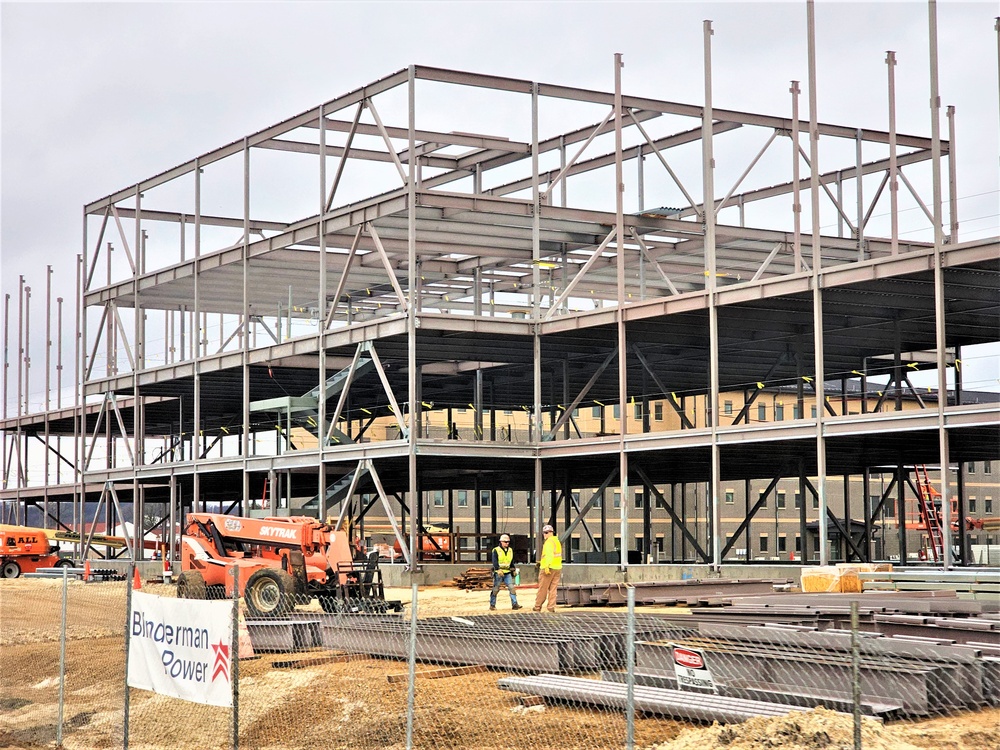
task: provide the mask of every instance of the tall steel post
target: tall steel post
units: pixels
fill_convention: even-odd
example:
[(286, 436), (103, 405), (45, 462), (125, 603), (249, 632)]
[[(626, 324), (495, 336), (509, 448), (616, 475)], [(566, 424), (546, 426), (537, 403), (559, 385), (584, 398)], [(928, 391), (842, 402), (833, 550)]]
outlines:
[[(249, 516), (249, 482), (248, 469), (250, 454), (250, 442), (252, 438), (250, 427), (250, 377), (249, 354), (250, 340), (247, 329), (249, 322), (250, 292), (249, 270), (250, 213), (250, 177), (251, 164), (249, 139), (245, 137), (243, 144), (243, 236), (241, 249), (242, 255), (242, 312), (239, 323), (242, 327), (243, 334), (240, 340), (242, 354), (241, 358), (242, 386), (242, 454), (243, 462), (240, 515)], [(195, 424), (192, 431), (196, 445), (200, 429), (200, 424)], [(201, 453), (196, 450), (195, 454)]]
[(719, 368), (719, 340), (717, 298), (716, 209), (714, 194), (714, 177), (713, 120), (711, 53), (712, 22), (706, 19), (703, 24), (704, 72), (704, 90), (705, 102), (702, 115), (702, 155), (704, 222), (704, 246), (706, 269), (706, 291), (708, 295), (710, 396), (706, 416), (707, 424), (711, 431), (711, 479), (709, 503), (711, 514), (711, 527), (712, 568), (717, 571), (722, 567), (722, 542), (720, 513), (718, 508), (721, 468), (721, 458), (718, 440)]
[(625, 320), (625, 246), (623, 210), (624, 188), (622, 142), (622, 99), (621, 84), (622, 54), (616, 53), (614, 57), (614, 78), (615, 84), (614, 101), (616, 205), (616, 276), (617, 304), (618, 396), (620, 405), (619, 444), (619, 475), (621, 496), (620, 511), (620, 529), (621, 547), (619, 564), (621, 572), (627, 572), (630, 543), (629, 526), (629, 494), (628, 457), (625, 448), (628, 431), (628, 407), (627, 358)]
[[(820, 274), (822, 264), (819, 195), (818, 147), (819, 133), (817, 122), (815, 15), (815, 0), (809, 0), (807, 8), (808, 62), (809, 72), (810, 144), (811, 178), (810, 185), (812, 204), (812, 250), (814, 365), (815, 400), (817, 413), (816, 424), (817, 491), (819, 502), (818, 526), (820, 565), (828, 564), (828, 527), (826, 487), (826, 449), (824, 433), (825, 399), (823, 308)], [(858, 179), (858, 189), (860, 193), (861, 176), (859, 172)], [(803, 552), (807, 548), (804, 536), (802, 542)], [(862, 229), (858, 226), (859, 239)]]
[(43, 470), (44, 474), (43, 505), (43, 513), (42, 528), (49, 528), (49, 512), (50, 458), (52, 452), (50, 448), (50, 408), (52, 332), (51, 319), (51, 296), (52, 266), (47, 264), (46, 268), (45, 327), (45, 368), (43, 405), (44, 411), (44, 449)]
[[(531, 83), (531, 120), (532, 150), (531, 154), (533, 217), (532, 226), (532, 260), (533, 330), (532, 334), (533, 352), (533, 363), (532, 367), (533, 389), (532, 418), (535, 423), (537, 439), (541, 443), (541, 341), (540, 326), (542, 315), (541, 307), (540, 234), (541, 195), (539, 180), (539, 85), (535, 82)], [(541, 459), (537, 454), (534, 459), (534, 488), (532, 501), (534, 522), (535, 560), (541, 560), (541, 546), (543, 542), (542, 526), (550, 521), (542, 516), (542, 487), (543, 473)], [(561, 194), (565, 201), (565, 178)], [(562, 159), (565, 160), (565, 150), (562, 148)]]
[(799, 81), (792, 80), (789, 91), (792, 95), (792, 118), (791, 129), (792, 151), (792, 181), (793, 241), (794, 272), (798, 273), (802, 271), (801, 238), (801, 214), (802, 210), (800, 195), (800, 153), (799, 134), (800, 130), (799, 121), (799, 107), (798, 103), (800, 92)]
[[(327, 430), (326, 386), (327, 368), (325, 341), (327, 310), (327, 243), (324, 218), (326, 194), (327, 131), (324, 104), (318, 108), (319, 132), (319, 167), (318, 171), (319, 185), (318, 195), (319, 203), (319, 275), (317, 308), (318, 312), (317, 319), (318, 382), (319, 394), (317, 409), (317, 485), (319, 513), (319, 519), (323, 522), (327, 518), (326, 466), (323, 460)], [(350, 502), (350, 498), (343, 498), (342, 503)]]
[(895, 90), (895, 73), (896, 59), (894, 51), (887, 51), (886, 61), (888, 74), (888, 113), (889, 135), (889, 178), (891, 235), (890, 244), (892, 256), (898, 254), (898, 177)]
[(951, 539), (952, 535), (949, 478), (950, 470), (949, 439), (945, 424), (945, 412), (948, 397), (944, 274), (942, 247), (943, 243), (940, 124), (940, 100), (938, 82), (938, 50), (936, 0), (929, 0), (928, 9), (929, 38), (932, 175), (933, 202), (935, 335), (937, 360), (938, 387), (937, 410), (942, 518), (942, 532), (943, 562), (945, 569), (953, 568), (954, 560)]
[(955, 114), (955, 108), (952, 104), (946, 108), (946, 115), (948, 122), (948, 153), (949, 217), (950, 230), (948, 237), (948, 244), (958, 244), (958, 238), (959, 223), (958, 214), (957, 173)]
[[(196, 158), (194, 164), (194, 253), (192, 281), (193, 305), (194, 310), (193, 314), (192, 337), (194, 346), (192, 367), (193, 377), (193, 423), (196, 427), (201, 425), (201, 359), (207, 352), (207, 337), (200, 305), (200, 267), (202, 223), (201, 206), (202, 169), (200, 158)], [(201, 478), (198, 469), (200, 454), (196, 453), (192, 458), (192, 511), (197, 512), (201, 510)], [(183, 502), (179, 499), (178, 513), (183, 524)], [(238, 440), (243, 441), (242, 426)]]
[(410, 563), (412, 572), (419, 571), (418, 520), (417, 505), (419, 501), (418, 491), (416, 445), (420, 415), (419, 386), (417, 380), (420, 376), (417, 364), (416, 339), (417, 317), (417, 279), (416, 220), (416, 190), (417, 170), (415, 126), (415, 67), (411, 65), (408, 69), (407, 87), (408, 109), (408, 167), (406, 183), (407, 193), (407, 255), (408, 259), (407, 278), (407, 350), (408, 372), (408, 400), (409, 404), (407, 453), (408, 463), (408, 500), (411, 508), (410, 521)]

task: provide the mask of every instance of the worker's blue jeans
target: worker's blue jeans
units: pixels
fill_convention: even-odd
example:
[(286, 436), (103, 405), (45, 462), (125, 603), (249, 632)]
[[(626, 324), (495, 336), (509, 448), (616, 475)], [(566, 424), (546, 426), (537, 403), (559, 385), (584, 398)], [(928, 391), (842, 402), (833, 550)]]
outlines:
[(490, 606), (495, 608), (498, 593), (501, 587), (505, 585), (510, 595), (512, 606), (517, 605), (517, 600), (514, 585), (513, 575), (509, 572), (504, 575), (494, 570), (494, 581), (490, 599)]

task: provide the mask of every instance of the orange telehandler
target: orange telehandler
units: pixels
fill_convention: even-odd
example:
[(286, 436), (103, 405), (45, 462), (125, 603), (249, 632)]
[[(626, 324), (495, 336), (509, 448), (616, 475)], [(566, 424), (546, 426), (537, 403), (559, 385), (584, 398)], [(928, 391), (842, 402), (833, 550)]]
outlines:
[(385, 602), (383, 584), (376, 552), (362, 560), (354, 560), (348, 535), (312, 517), (299, 516), (256, 519), (209, 513), (190, 513), (187, 517), (181, 548), (181, 573), (177, 580), (177, 597), (199, 599), (233, 596), (233, 568), (238, 568), (239, 593), (244, 597), (249, 615), (256, 617), (278, 617), (287, 613), (297, 604), (316, 598), (324, 612), (360, 612), (381, 613), (402, 608), (400, 602)]

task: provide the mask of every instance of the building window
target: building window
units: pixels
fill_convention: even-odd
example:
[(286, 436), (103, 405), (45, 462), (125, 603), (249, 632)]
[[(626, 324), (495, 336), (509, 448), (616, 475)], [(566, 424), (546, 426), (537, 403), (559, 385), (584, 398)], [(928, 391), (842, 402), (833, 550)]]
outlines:
[(777, 493), (777, 509), (786, 509), (786, 492), (783, 490), (779, 490)]
[(734, 504), (735, 496), (734, 491), (727, 489), (725, 492), (725, 504)]
[(663, 421), (663, 406), (662, 402), (658, 402), (654, 404), (654, 419), (657, 421)]
[(621, 491), (615, 491), (613, 498), (613, 506), (615, 509), (619, 509), (621, 505)]
[(758, 421), (763, 422), (767, 421), (766, 412), (766, 405), (760, 403), (757, 408), (758, 417)]
[(640, 552), (644, 552), (644, 537), (641, 535), (636, 535), (634, 541), (634, 549)]
[(601, 418), (601, 406), (593, 406), (591, 412), (592, 410), (592, 418), (597, 419)]
[(724, 401), (723, 413), (726, 415), (733, 415), (733, 401), (729, 400)]
[(778, 552), (787, 552), (787, 539), (785, 535), (779, 535), (777, 540), (778, 546)]
[(532, 508), (533, 506), (534, 496), (533, 491), (526, 491), (526, 508)]
[(444, 505), (443, 491), (439, 490), (434, 492), (433, 503), (435, 507), (443, 507)]
[(793, 419), (797, 420), (800, 419), (800, 407), (798, 404), (794, 404), (792, 409)]
[(636, 403), (632, 406), (634, 406), (634, 418), (637, 420), (641, 420), (643, 415), (642, 407), (642, 403)]
[(616, 419), (620, 419), (620, 405), (616, 403), (613, 407), (613, 418)]
[(514, 504), (513, 495), (513, 491), (509, 490), (505, 490), (503, 493), (503, 503), (505, 508), (512, 508)]
[(784, 408), (782, 404), (778, 403), (774, 405), (774, 421), (784, 421)]
[(644, 493), (640, 490), (636, 490), (634, 493), (634, 508), (638, 509), (642, 509), (644, 506)]
[(580, 540), (579, 536), (575, 535), (570, 539), (570, 547), (571, 551), (576, 552), (580, 551)]
[(812, 498), (812, 508), (815, 510), (819, 509), (819, 499), (818, 495), (813, 495)]
[(467, 412), (467, 408), (465, 407), (461, 407), (457, 408), (457, 410), (458, 413), (465, 413)]
[(503, 409), (503, 414), (508, 415), (512, 415), (514, 410), (506, 409), (504, 411)]
[(760, 509), (766, 509), (768, 506), (768, 502), (767, 495), (765, 495), (757, 499), (762, 500), (760, 507)]
[(578, 420), (580, 417), (580, 410), (581, 409), (577, 408), (573, 410), (572, 417), (574, 420)]
[(886, 498), (883, 506), (885, 509), (885, 515), (890, 518), (895, 518), (895, 499), (891, 497)]
[(983, 471), (986, 475), (991, 473), (991, 461), (986, 459), (983, 463)]
[(977, 500), (976, 497), (968, 497), (968, 513), (975, 513), (976, 511)]
[(491, 492), (488, 490), (480, 490), (480, 503), (481, 507), (491, 507)]
[(468, 507), (468, 490), (458, 490), (457, 495), (457, 501), (459, 507)]
[(815, 419), (817, 416), (817, 408), (814, 404), (811, 407), (811, 418)]
[(971, 474), (976, 472), (975, 471), (975, 462), (971, 461), (967, 463), (967, 472)]
[[(603, 494), (599, 494), (594, 497), (592, 508), (601, 508), (603, 504)], [(576, 495), (578, 500), (579, 500), (578, 492)]]
[(769, 536), (765, 534), (759, 537), (759, 552), (767, 552), (769, 544)]
[(801, 536), (797, 534), (795, 537), (795, 552), (801, 552), (802, 550), (801, 540)]
[(797, 491), (794, 495), (794, 509), (798, 509), (802, 507), (802, 498), (801, 493)]
[(991, 498), (984, 498), (984, 514), (992, 514), (993, 510), (993, 503)]

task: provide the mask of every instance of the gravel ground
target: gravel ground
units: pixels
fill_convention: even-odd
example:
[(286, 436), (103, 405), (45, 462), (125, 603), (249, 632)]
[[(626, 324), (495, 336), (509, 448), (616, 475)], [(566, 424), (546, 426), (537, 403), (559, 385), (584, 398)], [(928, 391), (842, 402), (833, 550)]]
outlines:
[[(406, 662), (369, 658), (334, 663), (318, 661), (330, 652), (316, 650), (305, 656), (317, 656), (317, 664), (300, 669), (276, 668), (274, 662), (290, 660), (289, 654), (263, 654), (240, 663), (239, 747), (244, 748), (402, 748), (406, 746), (406, 682), (389, 682), (388, 676), (406, 673)], [(441, 679), (418, 679), (412, 746), (419, 748), (478, 750), (485, 748), (619, 748), (624, 745), (625, 721), (620, 713), (594, 707), (550, 705), (524, 708), (516, 694), (499, 690), (496, 683), (506, 673), (493, 670)], [(36, 579), (0, 580), (0, 748), (34, 749), (55, 747), (58, 712), (59, 637), (62, 583)], [(63, 747), (72, 750), (115, 748), (123, 746), (125, 583), (74, 583), (69, 586)], [(820, 709), (806, 714), (727, 727), (696, 727), (667, 719), (640, 716), (636, 725), (636, 747), (678, 750), (852, 747), (850, 718)], [(232, 712), (228, 709), (203, 706), (130, 689), (129, 747), (137, 750), (231, 748)], [(865, 749), (953, 748), (957, 750), (1000, 750), (1000, 708), (882, 726), (865, 722)], [(460, 616), (487, 613), (489, 592), (429, 586), (419, 591), (418, 616)], [(387, 590), (387, 597), (409, 604), (411, 589)], [(145, 585), (144, 591), (172, 596), (172, 587)], [(521, 603), (530, 606), (535, 589), (523, 587)], [(509, 600), (502, 594), (496, 616), (509, 612)], [(434, 667), (418, 664), (420, 672)]]

